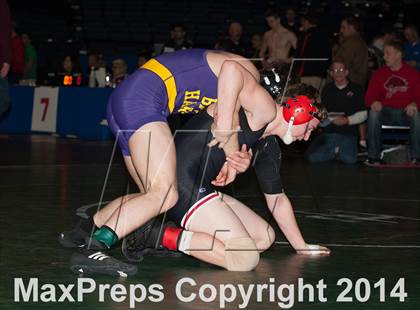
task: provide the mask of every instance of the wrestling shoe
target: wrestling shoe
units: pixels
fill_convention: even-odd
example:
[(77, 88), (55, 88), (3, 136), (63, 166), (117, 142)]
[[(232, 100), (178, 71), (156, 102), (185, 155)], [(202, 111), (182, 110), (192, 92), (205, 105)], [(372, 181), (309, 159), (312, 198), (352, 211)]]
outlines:
[[(86, 240), (86, 246), (82, 247), (79, 251), (73, 254), (70, 260), (70, 268), (74, 273), (81, 274), (99, 274), (126, 277), (129, 275), (135, 275), (139, 269), (136, 266), (122, 262), (106, 254), (106, 250), (104, 245), (94, 239)], [(88, 244), (90, 244), (90, 248), (88, 248)]]
[(363, 161), (364, 165), (372, 167), (377, 167), (381, 165), (383, 165), (386, 163), (381, 159), (368, 158), (368, 160), (367, 158), (364, 162)]
[(64, 231), (58, 236), (58, 240), (60, 244), (64, 247), (68, 248), (72, 248), (83, 247), (85, 244), (85, 239), (89, 237), (90, 233), (87, 232), (80, 227), (80, 225), (77, 225), (74, 229), (66, 231)]
[(152, 219), (136, 230), (124, 238), (122, 244), (122, 252), (129, 262), (141, 262), (145, 256), (166, 257), (178, 257), (182, 256), (182, 253), (175, 251), (168, 250), (167, 248), (163, 247), (162, 243), (163, 233), (168, 226), (176, 226), (172, 223), (164, 224), (158, 220)]

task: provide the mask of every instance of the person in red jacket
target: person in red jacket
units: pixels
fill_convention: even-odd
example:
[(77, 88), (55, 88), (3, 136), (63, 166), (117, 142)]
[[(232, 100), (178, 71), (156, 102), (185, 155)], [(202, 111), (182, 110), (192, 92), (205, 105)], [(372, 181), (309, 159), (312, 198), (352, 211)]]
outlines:
[(372, 165), (379, 164), (382, 145), (381, 142), (381, 127), (383, 124), (392, 125), (410, 126), (410, 136), (411, 154), (414, 164), (420, 163), (420, 114), (417, 112), (420, 107), (420, 74), (402, 60), (403, 54), (403, 47), (401, 43), (397, 41), (391, 41), (385, 44), (384, 53), (385, 66), (374, 73), (369, 84), (365, 99), (367, 105), (370, 109), (368, 121), (368, 159), (365, 164)]
[(9, 75), (9, 82), (12, 84), (17, 84), (23, 77), (25, 65), (25, 49), (23, 41), (21, 37), (17, 34), (16, 30), (16, 26), (15, 22), (12, 22), (11, 41), (11, 48), (12, 52), (11, 65)]
[(6, 0), (0, 0), (0, 116), (4, 114), (8, 109), (10, 104), (8, 87), (8, 83), (7, 76), (10, 69), (11, 56), (10, 37), (11, 25), (9, 8)]

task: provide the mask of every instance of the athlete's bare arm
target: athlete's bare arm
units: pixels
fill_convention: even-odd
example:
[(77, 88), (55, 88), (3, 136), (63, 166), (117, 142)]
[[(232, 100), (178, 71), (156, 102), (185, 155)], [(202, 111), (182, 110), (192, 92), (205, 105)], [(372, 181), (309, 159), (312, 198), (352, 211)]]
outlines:
[[(296, 250), (298, 254), (302, 254), (306, 255), (317, 254), (326, 255), (330, 254), (330, 250), (328, 248), (320, 246), (311, 246), (306, 243), (302, 235), (295, 218), (293, 209), (289, 199), (283, 192), (279, 194), (264, 194), (266, 201), (268, 207), (282, 232), (292, 247)], [(315, 248), (318, 247), (318, 250)]]
[[(239, 123), (237, 115), (240, 107), (243, 107), (255, 126), (260, 128), (271, 121), (275, 116), (275, 104), (269, 95), (259, 84), (259, 72), (249, 60), (237, 55), (226, 53), (209, 53), (207, 56), (209, 66), (218, 77), (218, 104), (208, 109), (212, 116), (215, 108), (217, 109), (217, 116), (215, 120), (215, 128), (218, 132), (214, 132), (217, 141), (227, 142), (233, 131)], [(237, 144), (235, 151), (240, 148)]]

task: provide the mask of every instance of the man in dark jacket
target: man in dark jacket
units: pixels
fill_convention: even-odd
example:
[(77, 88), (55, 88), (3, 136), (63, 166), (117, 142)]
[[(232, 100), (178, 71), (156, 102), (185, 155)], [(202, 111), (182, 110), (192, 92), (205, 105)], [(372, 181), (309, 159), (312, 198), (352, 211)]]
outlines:
[[(297, 63), (297, 67), (298, 73), (301, 77), (301, 82), (311, 85), (320, 91), (325, 83), (325, 78), (329, 62), (326, 59), (330, 59), (331, 55), (331, 45), (327, 35), (318, 26), (317, 16), (313, 13), (309, 13), (304, 16), (302, 25), (303, 31), (299, 38), (297, 48), (295, 55), (296, 58), (307, 59), (314, 59), (312, 60), (302, 60)], [(315, 60), (317, 59), (323, 59), (325, 60)]]

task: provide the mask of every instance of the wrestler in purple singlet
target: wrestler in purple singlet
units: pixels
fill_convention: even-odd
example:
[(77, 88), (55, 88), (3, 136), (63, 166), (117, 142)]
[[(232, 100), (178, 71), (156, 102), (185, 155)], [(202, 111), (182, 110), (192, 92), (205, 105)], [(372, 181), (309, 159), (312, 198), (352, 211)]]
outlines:
[[(197, 113), (209, 105), (217, 101), (217, 77), (209, 67), (206, 57), (208, 50), (202, 49), (189, 49), (160, 55), (150, 60), (141, 68), (132, 74), (117, 87), (109, 99), (107, 110), (107, 117), (108, 123), (117, 139), (124, 155), (129, 156), (128, 140), (135, 131), (147, 123), (159, 121), (166, 122), (168, 116), (172, 113)], [(174, 98), (171, 103), (169, 98)]]

